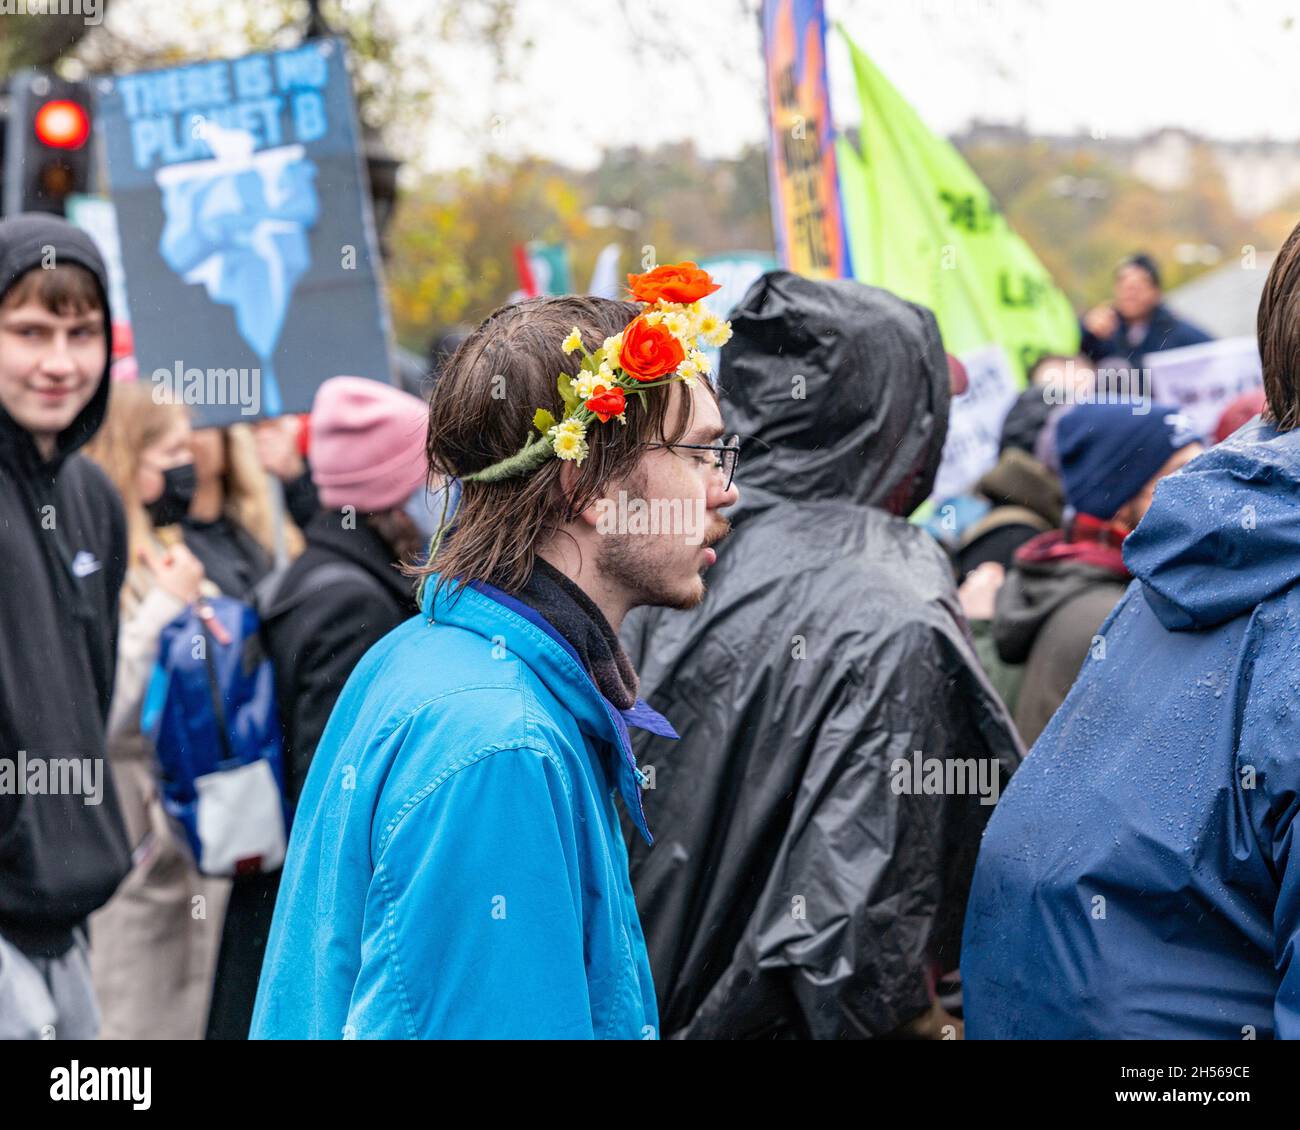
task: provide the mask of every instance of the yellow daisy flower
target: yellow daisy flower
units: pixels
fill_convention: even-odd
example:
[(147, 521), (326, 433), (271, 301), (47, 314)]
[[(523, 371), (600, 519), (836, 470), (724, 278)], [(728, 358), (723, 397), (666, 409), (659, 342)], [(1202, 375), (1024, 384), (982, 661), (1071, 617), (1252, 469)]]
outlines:
[(721, 321), (716, 329), (711, 332), (704, 335), (708, 345), (718, 348), (720, 348), (728, 342), (732, 336), (732, 331), (730, 323), (725, 321)]
[(581, 429), (581, 425), (577, 425), (578, 431), (566, 430), (566, 425), (572, 421), (566, 421), (565, 424), (559, 425), (553, 438), (553, 448), (557, 457), (561, 459), (574, 461), (580, 463), (586, 456), (588, 449)]
[(692, 331), (691, 320), (687, 315), (679, 312), (664, 314), (663, 322), (672, 334), (679, 339), (689, 336)]
[(567, 355), (575, 352), (581, 347), (582, 343), (581, 334), (578, 328), (574, 327), (562, 344), (562, 352)]

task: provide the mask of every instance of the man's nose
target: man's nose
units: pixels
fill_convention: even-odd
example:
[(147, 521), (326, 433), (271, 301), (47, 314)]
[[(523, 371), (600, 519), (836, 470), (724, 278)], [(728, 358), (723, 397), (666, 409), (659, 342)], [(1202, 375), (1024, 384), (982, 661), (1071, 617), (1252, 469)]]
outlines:
[(734, 480), (724, 491), (716, 489), (710, 494), (709, 503), (710, 509), (721, 509), (735, 505), (739, 498), (739, 487)]
[(50, 347), (43, 355), (40, 367), (43, 373), (52, 376), (62, 376), (71, 375), (75, 370), (75, 366), (66, 335), (56, 335)]

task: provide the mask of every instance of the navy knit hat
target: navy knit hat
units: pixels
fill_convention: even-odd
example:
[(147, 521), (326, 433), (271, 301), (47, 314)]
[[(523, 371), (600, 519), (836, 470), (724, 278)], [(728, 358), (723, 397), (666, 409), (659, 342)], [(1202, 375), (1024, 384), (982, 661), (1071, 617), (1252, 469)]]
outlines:
[(1151, 403), (1149, 413), (1136, 415), (1131, 404), (1084, 404), (1062, 415), (1056, 433), (1062, 480), (1068, 504), (1078, 512), (1107, 522), (1152, 479), (1175, 451), (1200, 440), (1176, 407)]

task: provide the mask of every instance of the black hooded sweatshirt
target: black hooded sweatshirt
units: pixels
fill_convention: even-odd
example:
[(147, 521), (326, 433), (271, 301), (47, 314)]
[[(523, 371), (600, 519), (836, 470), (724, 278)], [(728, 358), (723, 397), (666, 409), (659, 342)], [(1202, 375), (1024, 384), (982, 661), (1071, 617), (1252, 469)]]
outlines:
[[(130, 868), (130, 852), (115, 789), (108, 768), (104, 727), (112, 693), (118, 621), (118, 598), (126, 567), (126, 528), (121, 503), (104, 473), (78, 452), (100, 427), (106, 412), (110, 384), (106, 365), (93, 399), (59, 437), (53, 460), (43, 461), (31, 436), (0, 405), (0, 755), (24, 784), (37, 782), (32, 765), (42, 759), (88, 759), (96, 765), (103, 791), (98, 805), (83, 794), (0, 791), (0, 934), (30, 955), (57, 956), (71, 948), (74, 928), (107, 901)], [(90, 237), (59, 218), (30, 215), (0, 221), (0, 298), (30, 269), (49, 263), (83, 265), (98, 279), (107, 324), (106, 271)]]
[(654, 778), (642, 795), (655, 847), (628, 838), (633, 883), (647, 941), (665, 1038), (832, 1038), (882, 1036), (908, 1025), (931, 1007), (931, 975), (956, 969), (966, 896), (983, 826), (993, 809), (974, 792), (914, 795), (912, 773), (894, 773), (918, 751), (947, 774), (966, 758), (999, 792), (1023, 756), (1014, 729), (971, 648), (946, 556), (933, 538), (904, 519), (931, 491), (947, 428), (950, 377), (940, 336), (930, 311), (853, 281), (818, 282), (777, 271), (757, 281), (731, 316), (735, 337), (723, 352), (720, 380), (727, 425), (742, 435), (741, 502), (729, 515), (735, 530), (706, 575), (706, 599), (693, 611), (645, 610), (628, 618), (623, 637), (647, 698), (683, 735), (679, 743), (639, 733), (634, 739), (639, 762)]

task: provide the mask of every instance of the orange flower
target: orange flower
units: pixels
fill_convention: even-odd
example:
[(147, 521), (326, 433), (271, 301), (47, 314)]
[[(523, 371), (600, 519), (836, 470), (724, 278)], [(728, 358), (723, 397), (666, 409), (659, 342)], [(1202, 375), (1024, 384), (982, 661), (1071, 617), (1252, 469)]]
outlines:
[(620, 415), (625, 410), (625, 395), (623, 389), (618, 387), (608, 388), (599, 384), (595, 389), (593, 395), (585, 402), (585, 406), (597, 416), (603, 424), (611, 418)]
[(699, 268), (694, 262), (687, 261), (682, 263), (658, 266), (648, 273), (637, 275), (628, 274), (628, 284), (632, 300), (653, 304), (660, 298), (673, 303), (689, 304), (721, 289), (720, 284), (714, 283), (707, 271)]
[(638, 381), (651, 381), (674, 371), (686, 358), (681, 344), (664, 325), (649, 325), (643, 316), (639, 316), (624, 330), (619, 364), (627, 375)]

